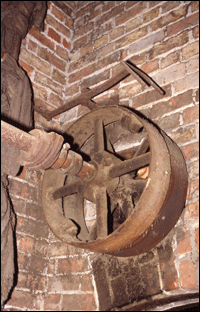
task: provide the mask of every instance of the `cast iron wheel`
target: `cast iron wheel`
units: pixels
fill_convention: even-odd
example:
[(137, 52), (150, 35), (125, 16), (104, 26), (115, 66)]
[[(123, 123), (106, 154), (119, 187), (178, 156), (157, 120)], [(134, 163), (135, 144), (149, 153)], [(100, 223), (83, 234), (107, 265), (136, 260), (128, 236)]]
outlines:
[[(49, 169), (45, 171), (42, 190), (42, 197), (43, 209), (46, 220), (54, 234), (61, 240), (74, 246), (96, 252), (111, 254), (117, 256), (133, 256), (150, 250), (162, 240), (174, 226), (178, 219), (184, 206), (187, 189), (187, 173), (184, 158), (179, 148), (162, 130), (158, 130), (151, 122), (128, 109), (116, 106), (91, 111), (78, 120), (68, 129), (67, 134), (74, 138), (73, 146), (78, 146), (77, 152), (85, 156), (86, 160), (92, 163), (96, 168), (95, 175), (87, 179), (65, 174), (60, 170)], [(96, 224), (89, 232), (84, 217), (84, 203), (86, 199), (96, 204)], [(144, 176), (141, 172), (141, 168), (146, 168), (148, 175)], [(119, 151), (120, 145), (125, 150)]]

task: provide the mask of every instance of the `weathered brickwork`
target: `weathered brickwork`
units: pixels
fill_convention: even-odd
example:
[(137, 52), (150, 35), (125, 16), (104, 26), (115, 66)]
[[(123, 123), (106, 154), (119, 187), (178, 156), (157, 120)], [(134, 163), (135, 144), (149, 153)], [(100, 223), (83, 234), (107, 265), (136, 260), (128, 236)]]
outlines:
[[(20, 55), (20, 64), (26, 71), (32, 83), (35, 105), (43, 109), (53, 109), (61, 106), (70, 98), (81, 93), (85, 88), (95, 86), (110, 78), (122, 69), (120, 60), (129, 60), (146, 72), (165, 90), (166, 94), (162, 96), (151, 87), (141, 85), (132, 77), (128, 77), (117, 85), (103, 94), (96, 97), (96, 101), (107, 99), (118, 93), (121, 104), (138, 110), (157, 124), (179, 145), (185, 157), (189, 176), (188, 192), (185, 207), (177, 224), (163, 241), (149, 252), (136, 257), (122, 258), (90, 253), (67, 245), (58, 240), (50, 230), (44, 219), (41, 204), (41, 194), (43, 171), (24, 168), (18, 177), (9, 179), (9, 187), (14, 209), (17, 217), (17, 251), (18, 275), (15, 288), (5, 308), (6, 311), (19, 311), (32, 310), (37, 311), (106, 310), (116, 308), (153, 295), (160, 294), (165, 291), (170, 292), (198, 289), (199, 237), (199, 189), (198, 147), (199, 119), (199, 12), (198, 1), (48, 1), (48, 9), (43, 33), (32, 28), (23, 42)], [(81, 116), (90, 111), (86, 107), (79, 105), (47, 122), (39, 113), (34, 113), (35, 127), (62, 132)]]

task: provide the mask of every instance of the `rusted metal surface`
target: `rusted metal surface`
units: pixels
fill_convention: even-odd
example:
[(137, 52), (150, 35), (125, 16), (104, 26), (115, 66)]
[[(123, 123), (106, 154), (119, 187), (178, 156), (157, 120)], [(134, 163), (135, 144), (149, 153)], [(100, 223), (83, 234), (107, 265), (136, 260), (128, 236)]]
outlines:
[[(184, 206), (187, 189), (187, 173), (184, 158), (179, 148), (164, 132), (159, 130), (147, 120), (128, 109), (117, 106), (102, 108), (91, 112), (81, 118), (68, 129), (68, 134), (74, 138), (74, 143), (78, 146), (77, 153), (85, 154), (91, 160), (87, 163), (95, 168), (89, 180), (83, 177), (63, 174), (58, 170), (49, 169), (45, 172), (42, 191), (42, 200), (44, 215), (51, 229), (58, 238), (77, 247), (87, 249), (91, 251), (111, 254), (117, 256), (131, 256), (142, 253), (151, 249), (167, 235), (177, 221)], [(133, 139), (133, 146), (132, 158), (127, 160), (114, 151), (118, 141), (123, 138), (123, 133), (130, 132)], [(96, 204), (97, 218), (96, 226), (89, 233), (85, 223), (84, 212), (84, 198)], [(60, 228), (60, 220), (65, 228), (73, 221), (77, 228), (75, 236)], [(138, 136), (138, 132), (144, 136), (139, 147), (134, 140)], [(143, 178), (140, 169), (147, 166), (145, 178)]]
[[(126, 69), (121, 70), (118, 74), (100, 85), (94, 88), (90, 89), (88, 88), (83, 91), (81, 95), (77, 96), (69, 101), (61, 107), (58, 108), (52, 111), (43, 110), (36, 106), (33, 108), (38, 112), (45, 118), (49, 121), (50, 120), (57, 115), (66, 111), (77, 105), (82, 104), (80, 105), (86, 106), (91, 110), (99, 108), (99, 105), (92, 101), (92, 98), (109, 89), (127, 77), (131, 74), (141, 84), (146, 86), (146, 85), (154, 87), (156, 91), (163, 95), (165, 94), (165, 91), (152, 80), (149, 76), (136, 66), (131, 63), (127, 61), (121, 61), (122, 66)], [(112, 100), (103, 105), (110, 106), (114, 104)]]
[(22, 150), (29, 153), (35, 143), (36, 145), (36, 138), (25, 132), (3, 121), (1, 121), (1, 140)]
[(63, 173), (67, 174), (76, 175), (76, 174), (81, 177), (89, 178), (93, 176), (95, 169), (93, 165), (83, 161), (82, 156), (70, 150), (69, 151), (70, 146), (67, 142), (63, 145), (64, 140), (62, 136), (54, 132), (48, 133), (42, 130), (36, 129), (32, 130), (28, 133), (25, 132), (1, 120), (1, 140), (7, 143), (15, 146), (20, 149), (20, 155), (18, 159), (18, 163), (25, 166), (36, 169), (46, 169), (51, 167), (55, 169), (59, 169)]

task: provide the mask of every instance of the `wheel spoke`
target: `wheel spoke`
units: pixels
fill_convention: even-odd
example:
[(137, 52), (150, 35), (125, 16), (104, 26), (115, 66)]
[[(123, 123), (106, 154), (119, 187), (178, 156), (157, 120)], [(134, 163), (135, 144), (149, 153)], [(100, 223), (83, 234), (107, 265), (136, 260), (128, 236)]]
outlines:
[(97, 239), (105, 239), (108, 234), (108, 224), (107, 217), (108, 213), (107, 200), (107, 194), (106, 189), (107, 188), (103, 187), (99, 189), (96, 195), (96, 204), (97, 222)]
[(151, 156), (150, 152), (132, 158), (131, 159), (125, 160), (120, 163), (115, 165), (110, 169), (109, 174), (110, 178), (114, 178), (128, 173), (134, 170), (137, 170), (149, 164), (150, 162), (150, 156)]
[(95, 152), (100, 152), (104, 150), (104, 134), (103, 123), (102, 118), (98, 118), (95, 120), (94, 127), (94, 148)]
[(147, 135), (143, 140), (141, 144), (138, 148), (136, 152), (133, 157), (136, 157), (145, 153), (147, 150), (149, 146), (149, 141)]

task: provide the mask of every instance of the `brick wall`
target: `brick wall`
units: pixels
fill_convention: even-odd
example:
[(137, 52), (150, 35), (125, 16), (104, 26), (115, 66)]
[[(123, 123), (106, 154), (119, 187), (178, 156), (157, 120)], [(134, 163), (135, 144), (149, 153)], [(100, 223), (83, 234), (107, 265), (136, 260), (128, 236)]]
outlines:
[[(41, 191), (43, 172), (24, 168), (20, 175), (14, 178), (10, 177), (10, 191), (17, 218), (18, 277), (15, 289), (5, 308), (7, 310), (107, 310), (133, 302), (156, 294), (198, 290), (198, 246), (199, 240), (198, 207), (198, 110), (199, 92), (198, 88), (199, 78), (198, 66), (199, 48), (199, 9), (197, 1), (77, 1), (50, 1), (48, 7), (44, 32), (41, 33), (32, 28), (23, 42), (20, 55), (20, 64), (27, 71), (33, 86), (35, 106), (52, 109), (61, 105), (72, 96), (80, 94), (83, 89), (99, 84), (113, 76), (120, 70), (119, 61), (127, 58), (147, 73), (167, 92), (163, 97), (152, 88), (142, 86), (130, 76), (108, 91), (97, 97), (96, 101), (111, 97), (115, 94), (119, 94), (120, 104), (135, 108), (151, 119), (159, 126), (179, 145), (185, 156), (189, 175), (189, 184), (185, 208), (176, 226), (158, 246), (149, 252), (136, 257), (121, 258), (91, 253), (63, 244), (50, 231), (43, 217), (41, 203)], [(35, 112), (35, 127), (64, 132), (79, 117), (90, 110), (80, 105), (48, 122)]]

